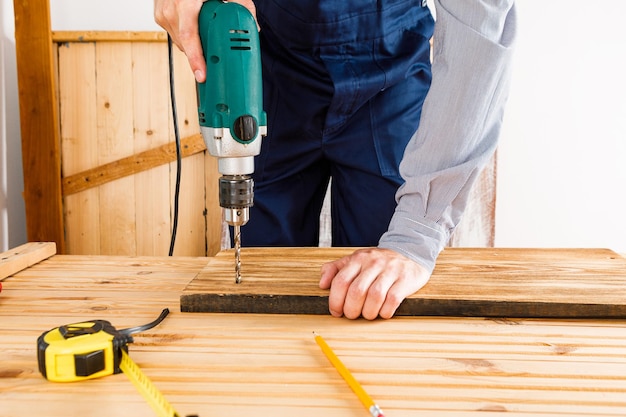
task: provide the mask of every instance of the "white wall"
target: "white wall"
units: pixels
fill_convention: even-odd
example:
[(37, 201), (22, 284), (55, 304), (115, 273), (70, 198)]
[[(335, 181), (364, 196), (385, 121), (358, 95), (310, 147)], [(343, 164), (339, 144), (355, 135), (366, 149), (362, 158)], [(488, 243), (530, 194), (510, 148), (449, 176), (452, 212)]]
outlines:
[[(513, 84), (499, 153), (496, 245), (501, 246), (555, 247), (606, 247), (626, 253), (626, 140), (626, 63), (626, 27), (623, 22), (626, 11), (626, 3), (621, 0), (599, 0), (592, 3), (580, 0), (521, 0), (517, 2), (520, 24)], [(19, 119), (16, 115), (17, 101), (14, 54), (12, 1), (1, 1), (0, 6), (2, 45), (0, 68), (4, 81), (0, 85), (0, 251), (25, 241), (23, 206), (15, 208), (21, 199), (21, 167), (19, 163)], [(53, 30), (159, 30), (152, 18), (153, 0), (53, 0), (51, 4)]]
[(22, 196), (23, 186), (23, 180), (21, 160), (21, 150), (19, 108), (17, 85), (17, 73), (15, 56), (13, 1), (1, 1), (0, 6), (0, 251), (4, 251), (11, 247), (18, 246), (26, 241), (26, 233), (24, 203)]
[(154, 21), (153, 14), (153, 0), (50, 0), (51, 12), (51, 22), (53, 30), (136, 30), (140, 31), (147, 30), (162, 30)]
[(578, 0), (522, 0), (517, 2), (519, 11), (519, 41), (516, 52), (514, 77), (499, 154), (496, 232), (496, 246), (574, 247), (606, 247), (626, 253), (626, 26), (623, 18), (626, 14), (626, 2), (619, 0), (602, 0), (591, 3)]

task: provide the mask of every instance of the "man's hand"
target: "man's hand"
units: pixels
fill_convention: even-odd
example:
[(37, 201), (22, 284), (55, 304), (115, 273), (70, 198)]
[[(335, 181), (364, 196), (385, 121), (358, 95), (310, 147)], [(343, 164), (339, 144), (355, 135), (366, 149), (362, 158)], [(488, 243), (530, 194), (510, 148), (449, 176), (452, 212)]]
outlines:
[(430, 278), (430, 274), (424, 267), (396, 252), (388, 249), (369, 248), (357, 250), (350, 255), (335, 261), (324, 264), (321, 269), (321, 279), (319, 285), (321, 289), (330, 289), (329, 302), (329, 310), (332, 315), (338, 317), (344, 316), (350, 319), (355, 319), (361, 316), (369, 320), (373, 320), (379, 316), (383, 318), (391, 318), (403, 300), (423, 287)]
[[(173, 42), (188, 58), (189, 64), (197, 82), (204, 82), (206, 78), (206, 63), (203, 54), (198, 28), (198, 17), (204, 0), (154, 0), (154, 15), (156, 23), (168, 32)], [(254, 4), (252, 0), (232, 0), (233, 2), (238, 3), (246, 7), (256, 17), (256, 12)]]

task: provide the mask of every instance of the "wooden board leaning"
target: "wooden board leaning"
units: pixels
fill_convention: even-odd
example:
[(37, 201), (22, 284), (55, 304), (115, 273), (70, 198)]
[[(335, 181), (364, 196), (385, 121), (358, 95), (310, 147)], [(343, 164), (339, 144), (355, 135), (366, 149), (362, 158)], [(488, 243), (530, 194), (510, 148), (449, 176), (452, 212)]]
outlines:
[[(442, 252), (429, 283), (421, 290), (404, 301), (395, 314), (402, 316), (452, 316), (548, 318), (626, 318), (626, 259), (609, 249), (529, 249), (507, 248), (448, 248)], [(355, 248), (243, 248), (242, 283), (234, 283), (234, 264), (232, 250), (223, 251), (209, 261), (205, 268), (187, 285), (180, 298), (181, 311), (192, 312), (303, 314), (328, 314), (328, 291), (319, 289), (318, 284), (321, 264), (351, 253)]]
[(29, 242), (7, 251), (0, 254), (0, 280), (6, 278), (56, 254), (56, 246), (55, 242)]

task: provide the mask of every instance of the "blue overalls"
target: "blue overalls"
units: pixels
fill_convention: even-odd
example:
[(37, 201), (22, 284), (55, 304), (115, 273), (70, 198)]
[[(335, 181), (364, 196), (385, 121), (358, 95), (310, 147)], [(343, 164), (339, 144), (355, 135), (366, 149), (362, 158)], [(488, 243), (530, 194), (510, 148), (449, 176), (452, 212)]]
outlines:
[(319, 216), (326, 190), (331, 177), (332, 246), (376, 246), (381, 235), (386, 231), (395, 207), (395, 193), (402, 182), (398, 167), (407, 143), (417, 128), (424, 99), (430, 84), (430, 40), (434, 25), (429, 9), (419, 0), (256, 0), (256, 7), (260, 31), (264, 84), (264, 104), (268, 117), (268, 135), (263, 141), (261, 154), (255, 158), (254, 189), (254, 205), (251, 209), (249, 223), (244, 227), (242, 243), (246, 246), (317, 246), (319, 237)]

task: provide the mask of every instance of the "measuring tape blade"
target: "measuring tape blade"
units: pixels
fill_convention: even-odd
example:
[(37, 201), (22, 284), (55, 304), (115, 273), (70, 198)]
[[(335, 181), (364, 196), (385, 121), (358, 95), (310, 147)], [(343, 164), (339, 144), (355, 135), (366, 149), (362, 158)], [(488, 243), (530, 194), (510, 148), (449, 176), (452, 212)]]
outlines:
[(119, 367), (130, 380), (137, 389), (144, 397), (159, 417), (179, 417), (179, 416), (171, 405), (156, 386), (152, 382), (141, 370), (137, 364), (132, 360), (124, 350), (122, 350), (122, 356)]

